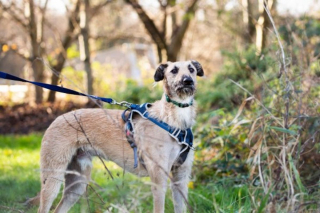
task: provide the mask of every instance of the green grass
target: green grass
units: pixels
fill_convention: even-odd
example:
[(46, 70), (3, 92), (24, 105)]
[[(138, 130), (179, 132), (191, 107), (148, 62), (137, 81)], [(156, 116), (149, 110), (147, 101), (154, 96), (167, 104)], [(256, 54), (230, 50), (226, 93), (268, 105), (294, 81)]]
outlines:
[[(42, 135), (38, 134), (31, 134), (27, 136), (0, 136), (0, 212), (17, 212), (14, 210), (22, 210), (26, 212), (36, 212), (36, 208), (26, 209), (23, 204), (27, 198), (33, 197), (40, 191), (39, 168), (39, 163), (40, 143)], [(92, 176), (92, 180), (100, 186), (92, 183), (88, 189), (88, 196), (83, 196), (81, 200), (74, 206), (70, 212), (81, 212), (81, 208), (86, 210), (84, 212), (103, 212), (108, 209), (111, 212), (121, 212), (121, 208), (127, 209), (130, 212), (152, 212), (152, 197), (149, 178), (139, 178), (128, 173), (123, 174), (123, 171), (113, 163), (107, 162), (107, 167), (113, 172), (114, 180), (111, 179), (97, 158), (95, 159)], [(197, 212), (250, 212), (251, 208), (250, 196), (249, 195), (247, 185), (237, 186), (230, 182), (222, 180), (206, 184), (190, 184), (189, 201), (193, 209)], [(173, 212), (173, 206), (170, 189), (168, 190), (166, 198), (166, 212)], [(57, 205), (59, 199), (56, 199), (53, 205)], [(90, 211), (88, 209), (88, 202), (90, 206)], [(62, 196), (60, 192), (59, 198)]]
[[(40, 188), (39, 179), (39, 161), (40, 139), (40, 135), (31, 135), (27, 136), (22, 136), (18, 137), (10, 136), (0, 136), (0, 199), (0, 206), (7, 206), (14, 208), (21, 209), (22, 205), (26, 198), (34, 196)], [(10, 212), (8, 211), (0, 208), (0, 212)]]

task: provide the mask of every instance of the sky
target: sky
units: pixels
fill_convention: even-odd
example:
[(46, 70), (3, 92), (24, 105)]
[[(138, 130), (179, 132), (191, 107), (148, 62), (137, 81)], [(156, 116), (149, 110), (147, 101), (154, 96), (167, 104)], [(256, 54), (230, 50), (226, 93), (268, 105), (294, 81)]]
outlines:
[(293, 15), (300, 15), (307, 14), (311, 12), (314, 12), (319, 11), (320, 7), (320, 3), (319, 0), (278, 0), (278, 4), (277, 7), (278, 13), (283, 14), (287, 13), (287, 12)]
[[(307, 14), (311, 12), (315, 13), (316, 12), (320, 10), (320, 0), (277, 0), (277, 9), (279, 14), (284, 14), (288, 13), (294, 15), (300, 15)], [(65, 12), (65, 3), (69, 1), (67, 0), (50, 0), (48, 4), (49, 8), (50, 8), (56, 11), (56, 12), (63, 13)], [(237, 4), (240, 0), (231, 0), (230, 3), (231, 8), (234, 3), (236, 3)], [(157, 0), (153, 0), (151, 1), (155, 1)]]

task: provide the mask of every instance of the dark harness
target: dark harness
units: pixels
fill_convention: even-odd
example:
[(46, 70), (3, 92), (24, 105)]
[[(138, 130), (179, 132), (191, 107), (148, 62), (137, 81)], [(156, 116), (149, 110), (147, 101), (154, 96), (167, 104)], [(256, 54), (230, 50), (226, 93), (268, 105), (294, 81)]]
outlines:
[[(193, 150), (193, 134), (191, 128), (184, 130), (177, 128), (171, 126), (164, 122), (150, 116), (147, 109), (153, 105), (147, 103), (139, 105), (133, 104), (127, 109), (123, 112), (122, 117), (125, 123), (125, 130), (127, 139), (134, 152), (134, 167), (135, 169), (138, 165), (137, 147), (134, 140), (134, 133), (133, 116), (135, 112), (145, 119), (149, 120), (161, 128), (168, 132), (169, 135), (176, 140), (178, 144), (182, 145), (182, 147), (178, 158), (176, 161), (177, 166), (173, 166), (176, 168), (182, 165), (185, 161), (191, 148)], [(126, 112), (130, 109), (130, 113), (126, 116)]]

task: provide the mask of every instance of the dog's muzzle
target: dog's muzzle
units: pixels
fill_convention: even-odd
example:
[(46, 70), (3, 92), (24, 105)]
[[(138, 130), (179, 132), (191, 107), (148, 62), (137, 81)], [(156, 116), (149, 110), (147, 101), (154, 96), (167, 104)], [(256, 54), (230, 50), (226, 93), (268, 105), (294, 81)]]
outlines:
[(183, 96), (187, 95), (188, 96), (193, 95), (193, 94), (195, 90), (195, 86), (194, 81), (191, 77), (187, 76), (183, 76), (183, 77), (179, 83), (176, 88), (176, 92), (181, 96), (181, 95)]

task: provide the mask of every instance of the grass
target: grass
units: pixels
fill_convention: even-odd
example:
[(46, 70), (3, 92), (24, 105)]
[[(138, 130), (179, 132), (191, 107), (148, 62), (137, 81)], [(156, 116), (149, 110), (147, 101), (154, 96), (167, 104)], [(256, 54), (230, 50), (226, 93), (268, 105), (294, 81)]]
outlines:
[[(26, 198), (34, 196), (40, 188), (39, 179), (39, 156), (40, 142), (39, 144), (40, 135), (31, 135), (29, 136), (23, 136), (19, 137), (9, 136), (5, 137), (1, 135), (0, 140), (0, 192), (0, 205), (20, 209), (22, 204)], [(0, 211), (4, 212), (8, 212), (8, 210), (2, 210), (0, 207)]]
[[(39, 159), (41, 134), (31, 134), (26, 136), (0, 136), (0, 212), (17, 212), (17, 210), (21, 210), (25, 212), (36, 212), (36, 207), (27, 210), (23, 204), (27, 198), (33, 197), (40, 191), (39, 168)], [(113, 172), (114, 180), (110, 178), (97, 158), (95, 158), (92, 179), (96, 184), (92, 183), (88, 189), (88, 195), (82, 197), (76, 205), (72, 208), (70, 212), (106, 212), (152, 212), (152, 197), (149, 178), (139, 178), (128, 173), (124, 174), (122, 170), (111, 162), (107, 162), (107, 166)], [(249, 212), (251, 208), (250, 196), (246, 185), (235, 185), (229, 181), (222, 180), (203, 185), (194, 183), (189, 184), (190, 188), (189, 201), (195, 212)], [(166, 200), (166, 212), (173, 212), (173, 206), (170, 189)], [(59, 199), (55, 199), (54, 205), (57, 205)], [(90, 210), (88, 210), (88, 202), (90, 206)], [(60, 192), (59, 198), (62, 196)]]

